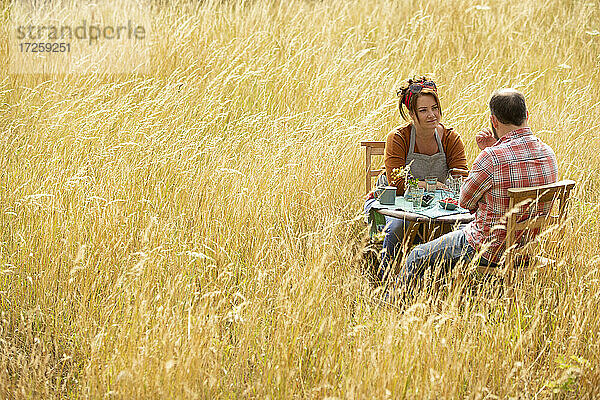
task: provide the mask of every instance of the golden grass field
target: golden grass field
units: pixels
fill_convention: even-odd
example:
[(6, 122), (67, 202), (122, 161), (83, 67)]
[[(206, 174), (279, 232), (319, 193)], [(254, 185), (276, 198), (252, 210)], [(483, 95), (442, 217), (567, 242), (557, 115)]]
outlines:
[[(450, 0), (260, 1), (164, 4), (153, 9), (155, 35), (150, 72), (145, 75), (8, 75), (6, 41), (2, 40), (0, 64), (0, 398), (222, 398), (591, 399), (600, 397), (600, 157), (600, 7), (597, 1), (523, 0), (519, 2)], [(454, 127), (464, 140), (470, 164), (478, 153), (474, 133), (489, 124), (487, 102), (494, 89), (511, 85), (526, 93), (532, 129), (558, 154), (560, 177), (577, 180), (564, 233), (549, 237), (543, 252), (558, 260), (556, 268), (528, 273), (512, 307), (492, 295), (493, 283), (471, 294), (456, 290), (436, 299), (425, 293), (403, 308), (381, 304), (359, 258), (367, 231), (361, 216), (363, 200), (363, 157), (359, 140), (381, 140), (401, 122), (394, 90), (400, 81), (414, 74), (434, 75), (440, 92), (445, 124)], [(8, 2), (1, 2), (2, 38), (10, 27)]]

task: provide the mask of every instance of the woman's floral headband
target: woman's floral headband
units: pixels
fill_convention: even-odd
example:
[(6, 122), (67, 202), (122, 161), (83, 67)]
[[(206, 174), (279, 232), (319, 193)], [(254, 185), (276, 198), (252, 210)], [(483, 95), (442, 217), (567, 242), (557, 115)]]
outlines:
[[(416, 82), (409, 85), (407, 89), (408, 91), (404, 101), (405, 106), (409, 109), (410, 100), (412, 96), (412, 94), (416, 94), (421, 92), (423, 88), (430, 89), (437, 93), (437, 87), (433, 81), (429, 80), (429, 81)], [(400, 96), (402, 95), (402, 89), (396, 93)]]

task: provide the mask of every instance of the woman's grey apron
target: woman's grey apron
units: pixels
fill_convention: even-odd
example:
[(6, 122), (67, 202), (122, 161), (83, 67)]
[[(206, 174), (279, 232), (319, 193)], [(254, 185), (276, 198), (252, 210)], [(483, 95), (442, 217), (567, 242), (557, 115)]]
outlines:
[[(434, 135), (439, 149), (438, 153), (431, 155), (427, 155), (414, 152), (416, 133), (414, 125), (413, 125), (411, 130), (409, 146), (409, 150), (407, 154), (405, 165), (408, 165), (412, 160), (411, 169), (411, 173), (416, 179), (423, 180), (429, 176), (436, 176), (440, 182), (445, 184), (448, 174), (448, 170), (446, 156), (439, 136), (435, 128)], [(375, 186), (388, 186), (388, 180), (385, 173), (379, 175)]]
[(410, 141), (409, 150), (406, 159), (406, 165), (408, 165), (412, 162), (410, 169), (413, 176), (419, 180), (423, 180), (429, 176), (436, 176), (439, 182), (445, 183), (447, 178), (448, 172), (446, 157), (437, 129), (433, 132), (437, 143), (439, 151), (432, 155), (427, 155), (414, 152), (415, 145), (416, 131), (414, 126), (412, 126), (410, 137)]

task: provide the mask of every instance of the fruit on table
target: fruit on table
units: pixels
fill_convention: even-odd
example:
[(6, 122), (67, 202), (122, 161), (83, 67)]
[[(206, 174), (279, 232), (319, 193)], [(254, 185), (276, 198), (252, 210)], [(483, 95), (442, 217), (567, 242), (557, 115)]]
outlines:
[(445, 198), (439, 201), (439, 203), (440, 207), (447, 210), (453, 210), (457, 208), (458, 206), (458, 201), (452, 198)]
[(450, 197), (448, 197), (441, 200), (439, 201), (446, 203), (455, 204), (453, 205), (458, 205), (458, 201)]

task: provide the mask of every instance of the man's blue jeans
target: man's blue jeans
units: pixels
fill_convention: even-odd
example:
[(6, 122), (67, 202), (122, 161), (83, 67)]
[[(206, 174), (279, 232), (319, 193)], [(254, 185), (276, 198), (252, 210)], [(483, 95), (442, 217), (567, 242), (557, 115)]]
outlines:
[[(409, 254), (405, 264), (398, 277), (398, 281), (399, 287), (406, 287), (410, 285), (418, 278), (422, 277), (425, 271), (429, 268), (437, 265), (441, 265), (446, 268), (452, 268), (461, 260), (466, 263), (470, 262), (476, 254), (475, 250), (467, 241), (464, 228), (448, 233), (432, 241), (418, 245)], [(490, 264), (486, 260), (482, 259), (478, 262), (482, 265)]]

